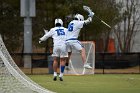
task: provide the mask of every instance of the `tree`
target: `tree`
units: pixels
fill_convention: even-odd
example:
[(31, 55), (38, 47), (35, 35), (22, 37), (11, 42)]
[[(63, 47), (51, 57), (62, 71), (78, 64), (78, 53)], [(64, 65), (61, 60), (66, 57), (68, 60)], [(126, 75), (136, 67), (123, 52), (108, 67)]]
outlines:
[[(33, 49), (36, 48), (44, 47), (45, 44), (46, 48), (46, 52), (48, 49), (48, 47), (52, 46), (52, 39), (47, 40), (47, 42), (40, 45), (38, 43), (38, 39), (44, 34), (43, 32), (43, 28), (48, 29), (48, 30), (53, 27), (54, 27), (54, 20), (57, 16), (58, 17), (64, 20), (64, 25), (66, 28), (68, 24), (71, 19), (72, 18), (68, 19), (67, 20), (68, 16), (71, 16), (77, 13), (79, 13), (85, 16), (85, 20), (88, 16), (88, 13), (82, 9), (83, 5), (88, 5), (94, 11), (96, 15), (113, 27), (117, 23), (118, 19), (119, 11), (119, 4), (116, 4), (115, 0), (55, 0), (55, 3), (54, 0), (36, 0), (36, 16), (37, 17), (33, 18), (33, 25), (32, 23), (33, 29)], [(17, 48), (21, 48), (22, 43), (23, 43), (22, 39), (23, 35), (23, 21), (19, 14), (20, 10), (20, 7), (19, 0), (13, 0), (15, 1), (9, 0), (2, 0), (0, 4), (1, 9), (0, 14), (1, 12), (0, 18), (6, 21), (4, 21), (0, 24), (1, 30), (0, 30), (3, 36), (5, 36), (6, 44), (8, 44), (9, 45), (8, 48), (11, 48), (10, 44), (12, 41), (14, 49), (10, 49), (13, 51), (17, 49)], [(93, 40), (97, 41), (97, 47), (98, 45), (98, 39), (104, 35), (105, 36), (104, 51), (106, 45), (105, 45), (107, 41), (108, 33), (111, 30), (109, 29), (97, 19), (94, 16), (93, 18), (93, 22), (82, 29), (79, 39), (82, 40)], [(11, 34), (13, 34), (11, 38), (13, 38), (8, 40), (7, 40)], [(4, 3), (5, 5), (6, 3), (7, 7), (3, 6)], [(5, 14), (3, 16), (3, 10)], [(9, 24), (10, 21), (10, 26)], [(12, 39), (15, 38), (17, 39)], [(15, 45), (18, 44), (20, 45)]]
[[(87, 0), (87, 3), (86, 1), (85, 5), (89, 5), (95, 13), (95, 15), (102, 19), (103, 20), (107, 23), (112, 27), (116, 25), (120, 20), (119, 16), (120, 12), (119, 11), (121, 7), (121, 4), (120, 3), (116, 3), (116, 0)], [(87, 40), (95, 40), (96, 42), (96, 51), (105, 52), (107, 51), (107, 48), (110, 34), (111, 30), (107, 26), (100, 22), (100, 20), (99, 20), (95, 17), (93, 17), (93, 21), (92, 24), (88, 25), (85, 29), (88, 31), (85, 31), (82, 33), (86, 32), (87, 36), (88, 34), (88, 38), (85, 39)], [(102, 45), (101, 50), (97, 48)], [(103, 44), (100, 43), (101, 39)]]
[(121, 10), (121, 13), (120, 18), (121, 16), (121, 21), (115, 26), (114, 31), (118, 44), (120, 51), (121, 52), (130, 52), (134, 44), (134, 37), (136, 36), (138, 29), (137, 23), (140, 21), (139, 18), (140, 20), (140, 14), (139, 7), (138, 3), (139, 5), (139, 0), (124, 0), (122, 1), (123, 7)]
[(1, 0), (0, 3), (0, 34), (1, 34), (6, 45), (9, 51), (11, 52), (17, 49), (21, 44), (21, 38), (18, 36), (20, 35), (22, 30), (21, 29), (22, 25), (21, 22), (22, 20), (20, 19), (19, 12), (19, 0), (13, 0), (15, 1), (7, 0)]

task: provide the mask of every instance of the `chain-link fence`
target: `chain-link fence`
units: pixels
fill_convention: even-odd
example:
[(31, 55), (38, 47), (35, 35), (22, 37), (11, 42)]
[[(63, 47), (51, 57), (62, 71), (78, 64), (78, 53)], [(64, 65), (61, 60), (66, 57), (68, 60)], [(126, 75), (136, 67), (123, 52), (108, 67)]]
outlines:
[[(127, 73), (125, 74), (131, 73), (129, 74), (136, 73), (134, 74), (140, 73), (140, 53), (96, 53), (95, 60), (95, 74), (123, 74)], [(53, 73), (52, 62), (53, 64), (53, 59), (50, 55), (50, 53), (33, 53), (29, 54), (17, 53), (13, 53), (12, 56), (17, 65), (25, 72), (23, 73), (30, 74), (49, 74)], [(31, 55), (32, 57), (32, 67), (30, 68), (24, 68), (23, 56), (25, 55)]]

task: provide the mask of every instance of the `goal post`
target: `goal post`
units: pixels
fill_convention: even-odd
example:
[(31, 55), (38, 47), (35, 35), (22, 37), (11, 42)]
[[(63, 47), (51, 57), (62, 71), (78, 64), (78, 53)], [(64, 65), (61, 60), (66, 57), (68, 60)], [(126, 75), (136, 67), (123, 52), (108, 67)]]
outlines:
[(21, 71), (13, 60), (6, 48), (3, 41), (1, 37), (1, 34), (0, 37), (0, 93), (55, 93), (49, 90), (44, 88), (38, 84), (33, 81), (28, 77)]
[(95, 45), (94, 41), (81, 41), (82, 44), (85, 49), (86, 57), (86, 63), (87, 63), (93, 68), (91, 69), (85, 69), (83, 66), (82, 58), (81, 57), (81, 53), (80, 55), (79, 51), (77, 51), (73, 49), (72, 52), (71, 58), (69, 62), (69, 68), (64, 71), (65, 75), (83, 75), (90, 74), (94, 74), (95, 64)]

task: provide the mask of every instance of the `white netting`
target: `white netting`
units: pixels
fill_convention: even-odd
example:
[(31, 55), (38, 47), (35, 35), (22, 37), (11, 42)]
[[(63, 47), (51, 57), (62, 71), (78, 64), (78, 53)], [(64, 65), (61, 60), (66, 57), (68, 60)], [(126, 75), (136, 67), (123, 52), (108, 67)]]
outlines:
[(22, 72), (15, 63), (7, 50), (2, 40), (1, 35), (0, 36), (0, 93), (55, 93), (53, 92), (48, 90), (42, 87), (33, 81)]
[(67, 67), (64, 73), (66, 74), (75, 75), (93, 74), (94, 74), (95, 62), (95, 46), (94, 42), (90, 41), (85, 41), (87, 42), (82, 42), (83, 47), (84, 46), (86, 53), (86, 62), (90, 64), (91, 67), (92, 65), (92, 69), (87, 69), (83, 68), (83, 64), (81, 56), (79, 52), (75, 50), (72, 50), (72, 54), (71, 59), (69, 64), (69, 68), (67, 70)]

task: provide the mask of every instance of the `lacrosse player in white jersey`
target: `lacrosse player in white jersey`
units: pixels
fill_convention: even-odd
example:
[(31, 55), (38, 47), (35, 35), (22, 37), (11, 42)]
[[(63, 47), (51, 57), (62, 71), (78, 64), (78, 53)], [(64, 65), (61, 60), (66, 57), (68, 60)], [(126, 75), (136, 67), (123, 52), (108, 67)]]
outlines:
[(63, 81), (63, 75), (65, 67), (66, 57), (68, 57), (68, 53), (66, 47), (66, 43), (65, 39), (66, 41), (66, 36), (67, 28), (64, 28), (63, 25), (63, 21), (60, 19), (55, 19), (55, 27), (50, 29), (50, 30), (49, 32), (45, 32), (47, 33), (42, 37), (40, 39), (39, 43), (43, 41), (44, 41), (50, 37), (54, 38), (53, 39), (53, 53), (52, 55), (54, 59), (53, 66), (54, 71), (54, 75), (53, 80), (56, 81), (57, 79), (57, 74), (58, 60), (57, 60), (60, 56), (60, 73), (59, 77), (60, 81)]
[(67, 39), (66, 41), (68, 46), (68, 50), (69, 54), (68, 52), (69, 56), (66, 64), (66, 66), (68, 66), (68, 62), (69, 62), (72, 51), (72, 49), (74, 49), (78, 50), (81, 54), (82, 60), (84, 65), (83, 66), (84, 68), (91, 69), (92, 68), (89, 64), (84, 61), (86, 61), (86, 57), (85, 50), (80, 41), (78, 41), (78, 37), (81, 29), (82, 29), (84, 25), (89, 23), (92, 22), (92, 18), (94, 14), (92, 11), (88, 16), (90, 16), (86, 19), (88, 20), (84, 20), (84, 19), (83, 15), (79, 14), (77, 14), (74, 16), (74, 20), (71, 21), (68, 26)]

